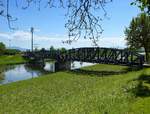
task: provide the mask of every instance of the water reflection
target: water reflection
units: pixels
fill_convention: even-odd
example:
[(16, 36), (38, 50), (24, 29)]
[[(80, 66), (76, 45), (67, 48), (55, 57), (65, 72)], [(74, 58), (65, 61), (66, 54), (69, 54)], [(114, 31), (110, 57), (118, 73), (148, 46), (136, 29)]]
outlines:
[(50, 64), (51, 63), (47, 62), (45, 64), (44, 70), (47, 71), (55, 72), (55, 63), (54, 62)]
[(74, 70), (72, 69), (77, 69), (82, 67), (94, 65), (94, 63), (82, 62), (74, 61), (76, 62), (72, 62), (71, 65), (71, 69)]
[[(37, 77), (42, 75), (45, 74), (55, 72), (55, 66), (54, 62), (46, 62), (45, 67), (43, 68), (33, 64), (34, 65), (28, 64), (13, 65), (1, 66), (0, 67), (0, 84), (4, 84), (14, 82), (21, 80), (25, 80), (31, 78)], [(74, 62), (72, 63), (71, 64), (71, 69), (74, 70), (72, 69), (77, 69), (81, 67), (86, 66), (93, 65), (93, 63), (88, 63)]]
[(38, 67), (34, 65), (24, 64), (20, 64), (22, 65), (14, 65), (0, 66), (0, 84), (4, 84), (13, 82), (21, 80), (25, 80), (31, 78), (38, 77), (38, 76), (52, 72), (53, 68), (52, 70), (50, 69), (46, 70), (43, 68)]

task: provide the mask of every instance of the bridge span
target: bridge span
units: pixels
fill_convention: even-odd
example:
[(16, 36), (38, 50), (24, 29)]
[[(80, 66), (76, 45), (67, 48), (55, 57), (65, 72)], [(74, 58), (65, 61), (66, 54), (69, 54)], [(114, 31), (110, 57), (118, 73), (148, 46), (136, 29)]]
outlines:
[(142, 67), (144, 63), (144, 56), (136, 52), (123, 49), (106, 48), (94, 47), (89, 47), (87, 48), (80, 48), (70, 49), (62, 52), (60, 51), (49, 51), (45, 50), (30, 52), (26, 52), (24, 55), (24, 57), (30, 60), (37, 61), (42, 61), (45, 59), (53, 59), (57, 61), (59, 63), (64, 63), (68, 61), (73, 62), (71, 61), (89, 62), (93, 63), (110, 64), (126, 65), (129, 66), (137, 66)]

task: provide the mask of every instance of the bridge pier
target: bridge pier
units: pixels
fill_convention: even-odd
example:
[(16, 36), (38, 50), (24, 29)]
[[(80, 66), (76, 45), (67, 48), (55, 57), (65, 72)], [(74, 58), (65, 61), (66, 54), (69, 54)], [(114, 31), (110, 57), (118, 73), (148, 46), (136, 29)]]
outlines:
[(60, 62), (56, 61), (55, 64), (55, 71), (68, 70), (72, 69), (71, 68), (71, 61), (64, 61), (66, 62), (62, 61), (64, 62), (58, 61)]
[(38, 66), (38, 67), (42, 67), (42, 69), (45, 65), (45, 63), (44, 59), (38, 59), (40, 60), (36, 59), (34, 60), (30, 60), (27, 62), (31, 65)]

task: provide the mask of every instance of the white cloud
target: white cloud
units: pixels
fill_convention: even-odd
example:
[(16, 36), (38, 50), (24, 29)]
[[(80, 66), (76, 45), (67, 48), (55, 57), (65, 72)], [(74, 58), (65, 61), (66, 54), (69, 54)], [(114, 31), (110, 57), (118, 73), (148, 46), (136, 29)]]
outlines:
[[(116, 48), (122, 48), (126, 47), (126, 42), (123, 36), (121, 37), (108, 37), (100, 38), (98, 42), (98, 46), (101, 47)], [(84, 40), (86, 39), (81, 39), (77, 41), (72, 43), (72, 47), (88, 47), (95, 46), (92, 42), (92, 41), (88, 39)]]
[(29, 32), (21, 31), (17, 31), (15, 32), (10, 35), (11, 39), (15, 39), (24, 40), (30, 40), (28, 39), (32, 36), (31, 35)]
[(9, 38), (11, 36), (7, 33), (0, 33), (0, 38)]
[(122, 48), (126, 47), (126, 42), (123, 36), (119, 37), (108, 37), (100, 39), (99, 44), (100, 47), (105, 47), (118, 48)]
[[(50, 48), (48, 47), (53, 46), (57, 48), (64, 47), (69, 48), (86, 47), (91, 47), (93, 42), (88, 39), (81, 39), (77, 41), (72, 43), (71, 45), (61, 43), (63, 42), (61, 41), (67, 40), (67, 36), (63, 35), (56, 34), (49, 36), (40, 35), (34, 34), (34, 45), (35, 43), (37, 47), (42, 48)], [(12, 33), (0, 33), (0, 41), (4, 41), (4, 39), (11, 39), (11, 46), (16, 46), (24, 48), (30, 48), (31, 44), (31, 33), (26, 31), (16, 31)], [(126, 41), (125, 42), (124, 37), (106, 37), (104, 38), (100, 38), (98, 43), (100, 47), (108, 47), (117, 48), (121, 48), (125, 47)], [(6, 42), (5, 40), (5, 43), (8, 43), (8, 41)]]

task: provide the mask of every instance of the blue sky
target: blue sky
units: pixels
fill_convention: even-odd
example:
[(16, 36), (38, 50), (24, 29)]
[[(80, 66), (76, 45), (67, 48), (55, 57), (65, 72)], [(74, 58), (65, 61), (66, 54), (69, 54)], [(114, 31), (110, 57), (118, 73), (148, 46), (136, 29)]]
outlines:
[[(0, 42), (4, 42), (8, 47), (9, 45), (9, 40), (11, 40), (11, 46), (15, 46), (25, 48), (30, 48), (30, 36), (29, 29), (32, 25), (35, 29), (34, 38), (34, 44), (38, 44), (37, 47), (42, 48), (40, 47), (48, 48), (52, 45), (55, 47), (68, 47), (66, 48), (92, 46), (91, 41), (82, 39), (82, 37), (79, 41), (75, 42), (71, 45), (66, 44), (62, 44), (62, 40), (68, 39), (67, 34), (67, 29), (65, 29), (64, 25), (67, 20), (65, 16), (66, 11), (65, 9), (53, 8), (52, 9), (48, 8), (42, 8), (39, 12), (35, 6), (33, 6), (25, 10), (21, 10), (21, 8), (14, 7), (11, 2), (12, 7), (11, 8), (11, 13), (13, 16), (18, 18), (18, 20), (14, 23), (13, 24), (14, 27), (19, 28), (18, 29), (14, 31), (9, 29), (7, 24), (7, 20), (2, 17), (0, 17)], [(107, 12), (107, 17), (109, 18), (105, 18), (101, 23), (104, 30), (99, 42), (99, 46), (104, 47), (125, 47), (124, 34), (125, 27), (128, 27), (130, 22), (133, 17), (137, 16), (140, 12), (140, 10), (135, 6), (130, 6), (131, 1), (133, 0), (113, 0), (113, 2), (106, 5), (105, 8)], [(99, 12), (99, 16), (100, 15), (104, 14), (101, 12)]]

